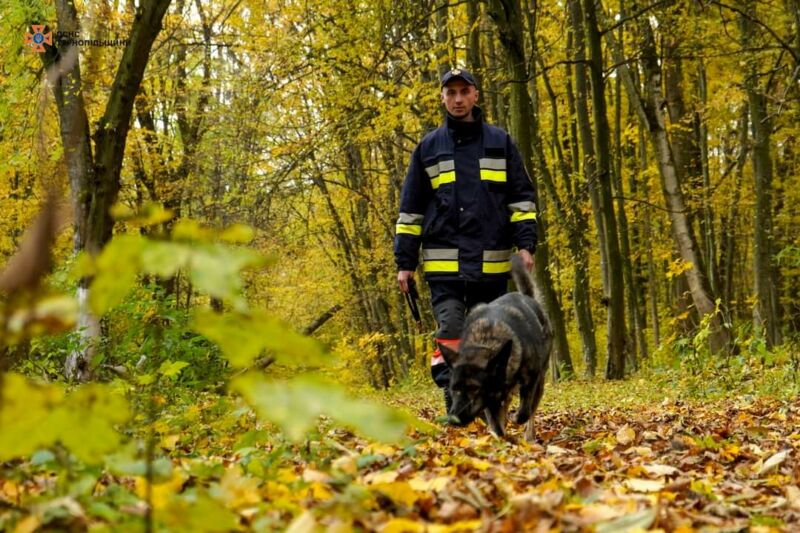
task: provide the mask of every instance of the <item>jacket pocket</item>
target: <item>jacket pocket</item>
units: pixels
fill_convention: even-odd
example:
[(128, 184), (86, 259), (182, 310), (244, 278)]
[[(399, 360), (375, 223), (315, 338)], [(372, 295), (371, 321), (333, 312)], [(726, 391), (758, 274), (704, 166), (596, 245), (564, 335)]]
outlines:
[(450, 222), (452, 218), (454, 201), (453, 199), (452, 188), (448, 187), (443, 191), (437, 191), (429, 205), (425, 215), (423, 226), (423, 235), (426, 241), (435, 241), (440, 242), (447, 239), (453, 231), (448, 231), (452, 225)]

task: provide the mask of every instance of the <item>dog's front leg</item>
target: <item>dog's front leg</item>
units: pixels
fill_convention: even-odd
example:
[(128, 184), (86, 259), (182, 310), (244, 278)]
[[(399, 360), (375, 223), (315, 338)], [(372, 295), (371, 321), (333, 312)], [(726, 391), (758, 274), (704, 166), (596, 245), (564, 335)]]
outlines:
[(534, 418), (532, 415), (528, 420), (525, 427), (524, 435), (525, 441), (532, 444), (535, 440), (535, 429)]
[(522, 424), (528, 421), (532, 414), (535, 394), (534, 391), (534, 386), (524, 384), (520, 386), (520, 405), (515, 417), (515, 424)]
[(542, 373), (537, 381), (533, 389), (533, 393), (531, 396), (531, 402), (532, 404), (530, 417), (528, 418), (525, 430), (524, 437), (527, 442), (534, 442), (535, 436), (534, 414), (542, 397), (544, 385), (544, 376)]
[(499, 409), (486, 407), (484, 412), (485, 414), (487, 423), (491, 432), (500, 437), (504, 437), (504, 425), (500, 423), (501, 414), (502, 408)]
[(509, 398), (506, 398), (502, 403), (499, 409), (498, 414), (498, 424), (502, 427), (504, 431), (507, 424), (508, 410), (511, 402)]

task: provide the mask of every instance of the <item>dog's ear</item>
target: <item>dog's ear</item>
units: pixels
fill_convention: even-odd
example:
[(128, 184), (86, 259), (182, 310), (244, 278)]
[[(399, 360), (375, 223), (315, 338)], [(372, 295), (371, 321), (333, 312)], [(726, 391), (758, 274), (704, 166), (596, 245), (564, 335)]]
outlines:
[(439, 349), (441, 354), (444, 359), (447, 366), (452, 368), (458, 357), (458, 352), (455, 350), (444, 344), (438, 344)]
[(494, 356), (490, 360), (488, 364), (487, 369), (490, 375), (496, 376), (504, 378), (512, 350), (512, 341), (508, 340)]

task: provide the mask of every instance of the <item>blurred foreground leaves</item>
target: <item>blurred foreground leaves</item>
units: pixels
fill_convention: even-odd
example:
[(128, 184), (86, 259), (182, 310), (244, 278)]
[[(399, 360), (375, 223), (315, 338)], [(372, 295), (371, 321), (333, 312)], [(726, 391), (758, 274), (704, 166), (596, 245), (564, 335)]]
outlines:
[[(142, 323), (128, 325), (149, 332), (151, 343), (133, 377), (125, 367), (116, 371), (130, 381), (82, 384), (71, 390), (61, 383), (39, 383), (17, 373), (0, 374), (0, 485), (0, 504), (11, 502), (11, 512), (0, 511), (0, 530), (34, 531), (39, 526), (74, 528), (94, 522), (110, 526), (150, 519), (158, 529), (186, 531), (227, 531), (236, 528), (240, 506), (262, 502), (259, 480), (242, 476), (238, 466), (208, 485), (189, 487), (187, 483), (202, 471), (204, 480), (217, 473), (216, 462), (172, 463), (154, 455), (155, 438), (164, 425), (160, 417), (179, 393), (170, 384), (190, 363), (172, 359), (159, 343), (170, 323), (156, 313)], [(77, 260), (72, 279), (88, 281), (88, 308), (99, 318), (121, 304), (146, 276), (167, 279), (185, 271), (195, 290), (221, 302), (213, 309), (197, 309), (192, 327), (218, 345), (233, 369), (247, 369), (260, 356), (300, 366), (318, 365), (328, 361), (323, 347), (262, 309), (251, 309), (245, 297), (242, 271), (268, 263), (266, 258), (244, 246), (255, 233), (241, 224), (217, 231), (188, 220), (178, 220), (169, 235), (130, 233), (117, 234), (97, 256), (83, 255)], [(391, 408), (348, 397), (338, 384), (305, 377), (289, 380), (252, 373), (238, 374), (230, 388), (250, 403), (263, 421), (274, 422), (290, 440), (298, 441), (316, 429), (321, 415), (372, 438), (398, 442), (405, 434), (406, 418)], [(3, 273), (1, 349), (37, 336), (56, 333), (78, 322), (79, 304), (74, 298), (45, 291), (43, 280), (49, 269), (49, 247), (55, 235), (54, 222), (37, 231)], [(118, 208), (114, 214), (136, 227), (155, 226), (169, 220), (172, 214), (154, 206), (137, 215)], [(221, 430), (229, 430), (254, 411), (242, 404), (234, 411), (217, 412)], [(175, 450), (181, 440), (180, 434), (158, 437), (162, 452)], [(193, 419), (196, 410), (178, 416), (184, 424)], [(200, 443), (192, 454), (202, 454), (208, 446)], [(36, 276), (22, 275), (35, 266)], [(217, 402), (227, 405), (224, 395)], [(208, 439), (219, 435), (210, 430)]]

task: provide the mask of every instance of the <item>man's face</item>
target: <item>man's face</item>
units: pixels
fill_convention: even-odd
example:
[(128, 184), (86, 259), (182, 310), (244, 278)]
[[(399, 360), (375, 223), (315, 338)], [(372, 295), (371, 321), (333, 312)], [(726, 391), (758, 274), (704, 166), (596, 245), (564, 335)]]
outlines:
[(442, 89), (442, 102), (450, 114), (455, 117), (460, 119), (470, 116), (471, 112), (477, 101), (480, 92), (473, 86), (460, 79), (456, 79), (447, 83)]

